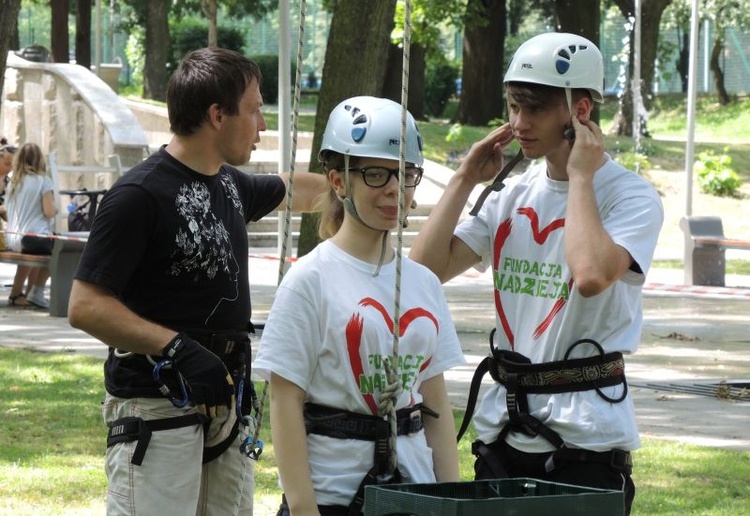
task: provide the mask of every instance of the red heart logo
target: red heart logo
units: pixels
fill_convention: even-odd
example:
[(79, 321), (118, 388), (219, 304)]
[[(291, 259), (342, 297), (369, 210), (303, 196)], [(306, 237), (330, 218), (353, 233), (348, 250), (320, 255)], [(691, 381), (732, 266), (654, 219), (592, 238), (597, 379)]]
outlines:
[[(565, 223), (565, 219), (556, 219), (540, 230), (538, 214), (530, 207), (517, 208), (516, 213), (529, 219), (531, 232), (534, 242), (542, 246), (553, 231), (563, 228)], [(508, 217), (498, 228), (494, 242), (493, 263), (493, 270), (497, 272), (503, 247), (511, 232), (512, 226), (512, 218)], [(555, 302), (547, 315), (537, 326), (533, 334), (534, 339), (538, 339), (547, 329), (556, 315), (560, 312), (566, 302), (567, 298), (561, 295)], [(495, 288), (494, 293), (496, 308), (504, 332), (512, 350), (514, 350), (514, 334), (504, 310), (499, 290)], [(568, 280), (568, 292), (572, 287), (573, 279)]]
[[(364, 374), (364, 367), (360, 351), (364, 322), (359, 312), (355, 312), (351, 317), (346, 327), (346, 334), (347, 348), (352, 372), (359, 388), (361, 388), (361, 379)], [(421, 317), (425, 317), (432, 321), (437, 331), (439, 327), (438, 321), (431, 313), (422, 308), (414, 308), (405, 312), (399, 319), (399, 338), (403, 337), (411, 322)], [(382, 317), (391, 334), (393, 334), (394, 324), (393, 320), (383, 305), (373, 299), (368, 297), (359, 302), (357, 306), (366, 307), (373, 307)], [(378, 415), (378, 405), (372, 394), (368, 393), (362, 395), (373, 414)], [(423, 371), (429, 364), (432, 358), (430, 357), (420, 366), (419, 371)]]

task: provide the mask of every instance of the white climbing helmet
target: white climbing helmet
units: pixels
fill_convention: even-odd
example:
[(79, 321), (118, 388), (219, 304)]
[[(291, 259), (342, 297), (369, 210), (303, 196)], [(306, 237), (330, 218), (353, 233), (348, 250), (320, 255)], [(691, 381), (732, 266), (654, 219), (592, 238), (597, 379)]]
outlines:
[(578, 88), (588, 89), (594, 101), (602, 103), (604, 81), (603, 60), (600, 50), (588, 39), (575, 34), (550, 32), (535, 36), (523, 43), (514, 54), (504, 78), (504, 82), (526, 82), (573, 89)]
[[(324, 151), (334, 151), (345, 155), (399, 160), (400, 154), (401, 122), (401, 105), (389, 99), (366, 96), (358, 96), (347, 99), (336, 106), (330, 114), (322, 140), (319, 160), (323, 157)], [(407, 111), (405, 142), (405, 161), (419, 166), (423, 165), (422, 138), (413, 116)]]

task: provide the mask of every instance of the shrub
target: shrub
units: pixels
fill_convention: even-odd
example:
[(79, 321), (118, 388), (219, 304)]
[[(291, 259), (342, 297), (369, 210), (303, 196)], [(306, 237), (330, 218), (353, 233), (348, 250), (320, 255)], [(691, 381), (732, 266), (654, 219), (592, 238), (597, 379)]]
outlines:
[(694, 164), (694, 169), (698, 176), (698, 183), (702, 192), (718, 196), (729, 196), (736, 197), (739, 193), (738, 191), (741, 185), (741, 181), (738, 175), (730, 166), (732, 161), (730, 156), (727, 153), (729, 149), (725, 147), (723, 155), (716, 155), (711, 149), (698, 154), (697, 159)]
[[(190, 51), (206, 47), (208, 43), (208, 27), (206, 22), (191, 18), (173, 22), (170, 28), (172, 36), (171, 50), (167, 65), (170, 70), (175, 70), (181, 59)], [(244, 36), (239, 29), (219, 26), (217, 30), (217, 41), (218, 47), (236, 51), (242, 53), (244, 48)]]
[[(278, 104), (278, 55), (258, 55), (250, 57), (258, 64), (262, 75), (261, 94), (265, 104)], [(296, 63), (292, 61), (290, 75), (291, 81), (294, 81), (296, 76)]]
[(443, 59), (432, 59), (427, 62), (425, 73), (425, 85), (424, 92), (426, 113), (431, 116), (438, 117), (442, 115), (449, 100), (456, 92), (456, 80), (458, 77), (458, 69), (456, 65)]
[(646, 169), (651, 168), (651, 164), (645, 154), (626, 151), (628, 152), (619, 152), (614, 155), (614, 160), (626, 168), (640, 173), (642, 171)]

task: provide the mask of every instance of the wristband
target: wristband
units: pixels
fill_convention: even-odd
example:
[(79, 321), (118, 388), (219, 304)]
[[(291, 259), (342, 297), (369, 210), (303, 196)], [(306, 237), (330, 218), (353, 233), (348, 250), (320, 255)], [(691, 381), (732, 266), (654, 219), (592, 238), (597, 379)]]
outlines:
[(162, 355), (168, 359), (175, 360), (176, 355), (185, 347), (185, 337), (182, 333), (178, 333), (164, 348), (162, 351)]

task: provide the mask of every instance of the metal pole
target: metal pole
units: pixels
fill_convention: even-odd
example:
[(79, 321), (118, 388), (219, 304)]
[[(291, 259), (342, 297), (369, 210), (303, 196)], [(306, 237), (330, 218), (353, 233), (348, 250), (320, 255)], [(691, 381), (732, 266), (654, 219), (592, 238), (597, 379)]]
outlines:
[(101, 8), (101, 0), (96, 0), (95, 15), (96, 13), (95, 34), (95, 53), (94, 60), (96, 75), (101, 78), (101, 62), (102, 58), (101, 39), (102, 31)]
[(634, 55), (633, 74), (631, 86), (632, 94), (633, 114), (632, 129), (636, 154), (640, 153), (641, 114), (641, 106), (642, 106), (641, 93), (641, 0), (635, 0), (635, 15), (633, 35)]
[[(290, 171), (291, 141), (291, 93), (290, 89), (291, 79), (290, 36), (291, 32), (290, 25), (290, 0), (279, 0), (280, 28), (279, 55), (278, 60), (279, 64), (278, 77), (278, 138), (279, 152), (278, 169), (279, 173)], [(279, 216), (278, 223), (278, 251), (281, 252), (283, 235), (283, 220)], [(292, 232), (290, 229), (287, 247), (290, 251), (293, 247)]]
[[(697, 77), (697, 59), (699, 28), (699, 0), (693, 0), (692, 8), (688, 81), (687, 120), (687, 130), (685, 160), (685, 216), (689, 217), (692, 213), (692, 198), (693, 174), (695, 123)], [(689, 249), (686, 241), (684, 248), (684, 264), (690, 263)], [(688, 278), (687, 267), (685, 267), (685, 284), (692, 284), (692, 278)]]

